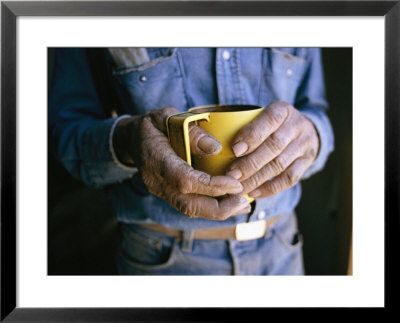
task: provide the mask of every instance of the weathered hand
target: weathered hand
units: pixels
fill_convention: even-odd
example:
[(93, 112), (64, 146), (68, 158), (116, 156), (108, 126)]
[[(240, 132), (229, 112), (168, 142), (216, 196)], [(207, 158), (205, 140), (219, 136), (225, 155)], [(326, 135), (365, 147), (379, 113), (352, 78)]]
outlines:
[(243, 193), (249, 193), (249, 196), (256, 198), (272, 196), (295, 185), (309, 166), (312, 164), (318, 153), (319, 147), (319, 138), (313, 123), (292, 106), (284, 102), (274, 102), (266, 109), (250, 124), (239, 131), (234, 138), (232, 148), (236, 156), (241, 156), (230, 167), (227, 174), (241, 181), (244, 188)]
[[(165, 121), (168, 115), (179, 112), (173, 108), (154, 109), (144, 115), (122, 119), (118, 124), (114, 133), (113, 142), (116, 153), (119, 158), (127, 163), (134, 163), (138, 169), (146, 186), (150, 192), (163, 199), (188, 217), (194, 218), (198, 217), (215, 220), (224, 220), (233, 215), (246, 213), (250, 212), (250, 206), (245, 198), (238, 194), (242, 192), (243, 188), (240, 182), (230, 176), (211, 176), (205, 173), (195, 170), (179, 157), (175, 153), (169, 143), (166, 133)], [(198, 126), (191, 125), (189, 130), (191, 141), (191, 152), (204, 157), (220, 153), (221, 145), (216, 138)]]

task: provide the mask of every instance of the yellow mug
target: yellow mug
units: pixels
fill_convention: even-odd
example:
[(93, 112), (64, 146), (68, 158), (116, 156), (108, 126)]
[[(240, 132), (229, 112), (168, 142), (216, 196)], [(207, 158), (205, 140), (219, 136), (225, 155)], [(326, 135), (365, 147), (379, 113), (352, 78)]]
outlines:
[[(261, 106), (247, 105), (211, 105), (192, 108), (187, 111), (169, 116), (166, 121), (167, 130), (170, 143), (176, 154), (196, 169), (213, 176), (220, 175), (224, 175), (229, 166), (236, 158), (232, 150), (232, 140), (238, 131), (258, 116), (263, 110)], [(222, 145), (222, 149), (219, 154), (206, 158), (191, 157), (189, 133), (188, 127), (190, 122), (195, 122), (201, 127), (216, 137)], [(245, 196), (250, 203), (255, 200), (246, 195)]]

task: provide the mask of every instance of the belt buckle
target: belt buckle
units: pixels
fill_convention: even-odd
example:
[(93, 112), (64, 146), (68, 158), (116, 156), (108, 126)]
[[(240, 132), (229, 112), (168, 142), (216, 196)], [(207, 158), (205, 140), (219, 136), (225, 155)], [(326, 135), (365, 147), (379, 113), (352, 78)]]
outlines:
[(260, 238), (264, 236), (267, 228), (267, 221), (263, 220), (259, 220), (259, 221), (250, 222), (246, 223), (241, 223), (237, 225), (236, 224), (235, 232), (235, 236), (237, 241), (244, 241), (256, 239)]

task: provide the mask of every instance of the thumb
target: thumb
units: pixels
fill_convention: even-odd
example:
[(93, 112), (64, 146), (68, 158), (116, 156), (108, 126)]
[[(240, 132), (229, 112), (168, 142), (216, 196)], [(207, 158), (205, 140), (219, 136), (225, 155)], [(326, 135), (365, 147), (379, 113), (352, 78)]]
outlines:
[(221, 152), (222, 147), (221, 143), (211, 134), (207, 131), (200, 127), (194, 124), (190, 124), (189, 127), (190, 147), (192, 154), (201, 157), (213, 156)]

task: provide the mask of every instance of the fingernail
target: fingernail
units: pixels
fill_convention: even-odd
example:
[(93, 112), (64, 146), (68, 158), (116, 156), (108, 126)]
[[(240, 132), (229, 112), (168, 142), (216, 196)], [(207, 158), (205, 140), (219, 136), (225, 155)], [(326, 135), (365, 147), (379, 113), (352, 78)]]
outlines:
[(242, 176), (242, 171), (241, 173), (240, 169), (234, 169), (230, 171), (227, 173), (227, 177), (228, 176), (235, 178), (237, 180), (239, 180)]
[(244, 142), (238, 142), (240, 143), (236, 143), (232, 148), (235, 155), (237, 157), (241, 155), (247, 151), (248, 149), (248, 145)]
[(198, 142), (198, 147), (204, 152), (208, 154), (212, 153), (218, 150), (220, 145), (216, 140), (212, 138), (207, 136), (203, 136)]
[(253, 191), (248, 194), (250, 197), (256, 198), (260, 196), (261, 195), (261, 191), (257, 189)]

